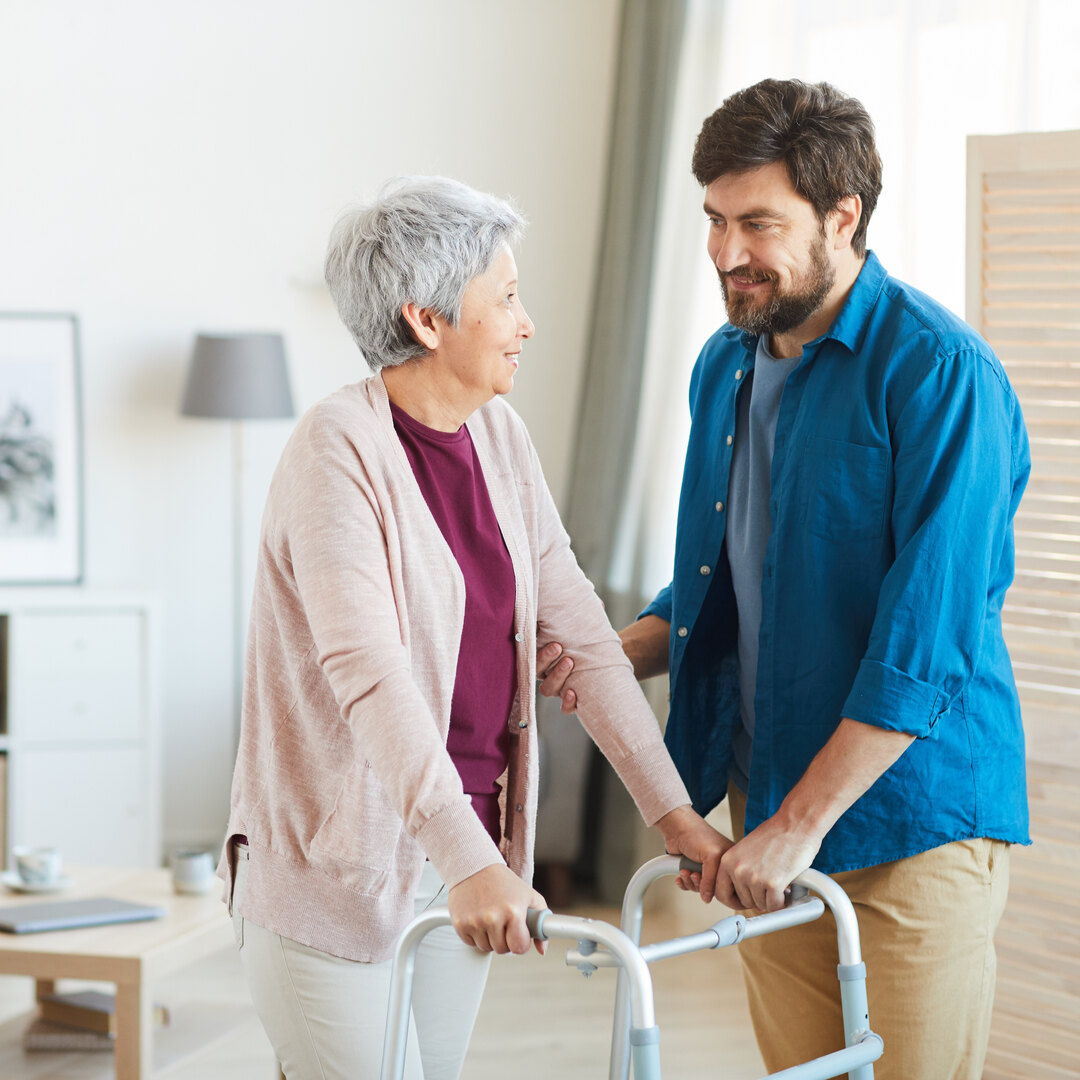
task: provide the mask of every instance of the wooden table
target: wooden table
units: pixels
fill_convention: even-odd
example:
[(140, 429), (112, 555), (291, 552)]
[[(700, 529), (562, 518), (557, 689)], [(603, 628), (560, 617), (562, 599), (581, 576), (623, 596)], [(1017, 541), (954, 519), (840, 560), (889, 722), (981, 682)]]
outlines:
[(25, 896), (0, 890), (0, 907), (6, 908), (25, 903), (84, 897), (105, 896), (164, 907), (168, 915), (151, 921), (20, 935), (0, 933), (0, 974), (23, 975), (36, 979), (38, 995), (54, 992), (56, 979), (67, 978), (110, 982), (116, 984), (116, 1030), (115, 1059), (117, 1080), (147, 1080), (151, 1074), (152, 1012), (150, 982), (229, 944), (232, 939), (231, 925), (217, 888), (202, 896), (175, 895), (168, 870), (77, 868), (66, 869), (73, 885), (60, 894)]

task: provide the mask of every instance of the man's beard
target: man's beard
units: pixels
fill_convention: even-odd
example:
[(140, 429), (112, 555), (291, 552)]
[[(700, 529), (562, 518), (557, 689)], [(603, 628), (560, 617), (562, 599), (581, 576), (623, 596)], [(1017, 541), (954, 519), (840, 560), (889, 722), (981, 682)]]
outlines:
[[(781, 292), (777, 276), (768, 271), (754, 271), (745, 266), (732, 271), (719, 272), (720, 285), (730, 322), (740, 329), (756, 335), (767, 334), (784, 334), (798, 327), (819, 310), (835, 282), (835, 270), (828, 258), (825, 237), (819, 233), (809, 248), (809, 265), (800, 277), (795, 281), (791, 291)], [(727, 288), (727, 278), (733, 274), (772, 282), (771, 295), (763, 301), (753, 295), (745, 294)]]

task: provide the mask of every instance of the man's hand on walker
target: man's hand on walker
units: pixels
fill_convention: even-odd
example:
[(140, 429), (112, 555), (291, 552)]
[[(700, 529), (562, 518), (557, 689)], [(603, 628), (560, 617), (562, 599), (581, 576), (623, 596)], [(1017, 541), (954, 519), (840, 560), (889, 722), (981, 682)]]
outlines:
[(663, 836), (666, 850), (671, 854), (679, 854), (703, 865), (700, 874), (684, 870), (676, 880), (677, 887), (685, 890), (698, 892), (704, 902), (711, 902), (716, 892), (716, 884), (722, 857), (732, 845), (732, 841), (718, 832), (687, 805), (676, 808), (657, 821), (656, 826)]
[(821, 837), (814, 836), (809, 830), (792, 828), (780, 822), (777, 815), (765, 821), (728, 850), (722, 859), (717, 880), (716, 899), (732, 909), (774, 911), (784, 907), (786, 891), (795, 877), (810, 867), (821, 843)]
[[(461, 940), (483, 952), (525, 954), (532, 939), (525, 922), (528, 908), (544, 909), (548, 905), (541, 894), (527, 885), (502, 862), (488, 866), (460, 882), (449, 891), (448, 905), (454, 928)], [(542, 956), (546, 951), (547, 941), (535, 941), (537, 950)]]
[(560, 643), (551, 642), (537, 651), (537, 676), (540, 681), (539, 689), (542, 696), (561, 699), (561, 710), (563, 714), (571, 714), (575, 711), (577, 704), (576, 694), (573, 690), (565, 687), (565, 681), (572, 671), (574, 665), (571, 656), (563, 656), (563, 648)]

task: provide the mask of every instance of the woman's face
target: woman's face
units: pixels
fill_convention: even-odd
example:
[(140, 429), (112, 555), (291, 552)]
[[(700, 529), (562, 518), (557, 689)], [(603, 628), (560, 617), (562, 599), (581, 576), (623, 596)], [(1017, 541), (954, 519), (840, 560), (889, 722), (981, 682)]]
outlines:
[(458, 328), (443, 324), (438, 353), (445, 371), (478, 406), (496, 395), (508, 393), (512, 388), (524, 340), (532, 336), (534, 327), (520, 300), (517, 289), (517, 268), (513, 253), (505, 246), (488, 269), (469, 284), (465, 292)]

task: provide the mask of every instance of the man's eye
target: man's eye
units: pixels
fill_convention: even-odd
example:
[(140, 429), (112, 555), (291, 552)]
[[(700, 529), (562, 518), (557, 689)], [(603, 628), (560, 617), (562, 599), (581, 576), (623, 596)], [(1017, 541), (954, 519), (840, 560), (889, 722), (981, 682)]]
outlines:
[(765, 231), (768, 227), (768, 223), (758, 222), (749, 222), (747, 227), (756, 232), (760, 232)]

